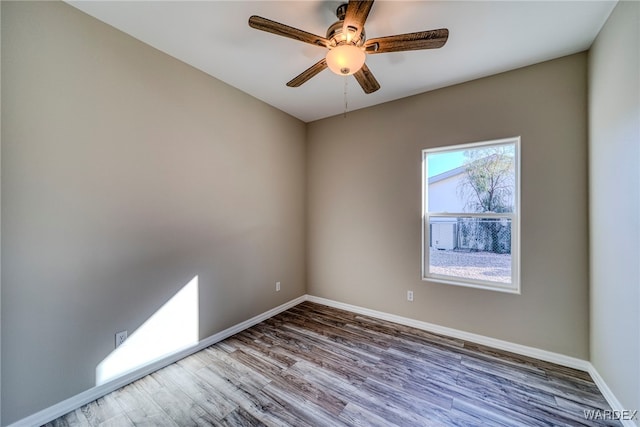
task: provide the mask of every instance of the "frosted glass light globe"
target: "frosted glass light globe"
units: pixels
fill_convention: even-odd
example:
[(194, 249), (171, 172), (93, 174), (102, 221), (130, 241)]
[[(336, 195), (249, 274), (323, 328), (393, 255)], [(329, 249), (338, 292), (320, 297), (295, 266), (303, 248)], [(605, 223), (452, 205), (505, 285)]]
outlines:
[(353, 45), (347, 44), (343, 45), (340, 45), (330, 50), (329, 51), (326, 56), (326, 61), (330, 70), (339, 75), (351, 75), (361, 69), (367, 56), (363, 50)]

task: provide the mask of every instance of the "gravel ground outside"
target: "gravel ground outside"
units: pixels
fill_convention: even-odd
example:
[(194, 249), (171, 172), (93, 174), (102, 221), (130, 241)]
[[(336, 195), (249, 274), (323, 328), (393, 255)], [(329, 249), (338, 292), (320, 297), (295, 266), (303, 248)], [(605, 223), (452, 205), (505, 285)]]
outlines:
[(487, 252), (461, 252), (445, 250), (446, 251), (430, 248), (430, 260), (429, 273), (436, 274), (504, 283), (511, 283), (511, 254), (499, 254)]

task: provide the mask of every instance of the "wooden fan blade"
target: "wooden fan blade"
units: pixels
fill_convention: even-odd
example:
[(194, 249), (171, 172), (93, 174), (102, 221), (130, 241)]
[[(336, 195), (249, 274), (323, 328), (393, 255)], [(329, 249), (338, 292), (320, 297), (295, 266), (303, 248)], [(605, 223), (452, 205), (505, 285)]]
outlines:
[(427, 49), (433, 49), (442, 47), (447, 41), (449, 32), (448, 29), (439, 29), (435, 30), (425, 31), (378, 38), (370, 39), (365, 42), (365, 53), (372, 54)]
[(323, 58), (315, 64), (287, 83), (286, 85), (290, 87), (298, 87), (322, 71), (327, 68), (326, 58)]
[(350, 28), (355, 29), (355, 33), (353, 37), (354, 40), (358, 40), (364, 27), (364, 25), (372, 6), (374, 2), (373, 0), (349, 0), (343, 26), (343, 34), (348, 34), (347, 30)]
[(329, 47), (329, 41), (325, 38), (299, 29), (258, 16), (253, 15), (249, 19), (249, 26), (253, 28), (285, 37), (311, 44), (323, 47)]
[(371, 72), (367, 65), (363, 64), (362, 68), (360, 70), (353, 74), (355, 78), (358, 82), (366, 94), (372, 93), (380, 89), (380, 85)]

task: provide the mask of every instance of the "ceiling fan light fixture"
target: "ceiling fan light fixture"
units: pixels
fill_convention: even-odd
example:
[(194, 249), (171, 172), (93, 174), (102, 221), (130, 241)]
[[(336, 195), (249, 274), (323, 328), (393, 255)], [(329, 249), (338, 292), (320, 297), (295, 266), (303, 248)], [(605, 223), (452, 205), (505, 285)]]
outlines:
[(380, 89), (380, 85), (365, 62), (367, 55), (374, 54), (440, 48), (447, 42), (449, 31), (445, 28), (379, 37), (367, 40), (365, 33), (365, 23), (375, 0), (349, 0), (341, 5), (336, 10), (337, 21), (330, 25), (324, 37), (255, 15), (249, 17), (249, 26), (256, 29), (328, 49), (326, 56), (285, 84), (289, 87), (298, 87), (327, 68), (336, 74), (343, 76), (352, 75), (367, 95)]
[(332, 49), (327, 53), (326, 58), (327, 65), (332, 72), (339, 75), (351, 75), (360, 70), (365, 62), (366, 56), (365, 52), (360, 48), (351, 44), (343, 44)]

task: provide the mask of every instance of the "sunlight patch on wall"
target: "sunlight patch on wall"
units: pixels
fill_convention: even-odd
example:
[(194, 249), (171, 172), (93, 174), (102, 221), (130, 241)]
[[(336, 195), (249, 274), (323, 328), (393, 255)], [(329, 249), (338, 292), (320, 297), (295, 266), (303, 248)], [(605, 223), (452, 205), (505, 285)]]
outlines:
[(196, 344), (199, 339), (199, 302), (198, 277), (197, 275), (158, 310), (121, 345), (104, 359), (96, 368), (96, 385), (101, 385), (126, 373), (146, 365), (159, 359)]

